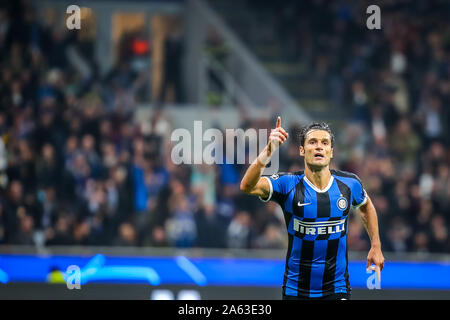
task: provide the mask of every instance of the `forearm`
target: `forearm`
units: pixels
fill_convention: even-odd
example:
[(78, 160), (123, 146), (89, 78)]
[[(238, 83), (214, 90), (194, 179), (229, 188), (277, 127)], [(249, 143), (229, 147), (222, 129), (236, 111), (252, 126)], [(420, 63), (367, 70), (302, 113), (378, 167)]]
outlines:
[(278, 147), (288, 138), (288, 134), (281, 126), (281, 119), (279, 116), (277, 119), (276, 129), (272, 130), (269, 136), (269, 141), (267, 145), (249, 167), (244, 175), (243, 179), (241, 181), (240, 189), (245, 193), (265, 198), (269, 197), (270, 184), (265, 179), (261, 179), (262, 174), (271, 157)]
[(371, 243), (371, 247), (381, 247), (381, 243), (379, 235), (378, 222), (376, 211), (370, 199), (368, 199), (368, 203), (360, 209), (360, 215), (364, 226), (369, 236)]
[(270, 157), (267, 156), (267, 146), (251, 164), (245, 173), (243, 178), (242, 178), (240, 187), (243, 192), (249, 192), (254, 189), (262, 175), (263, 172)]
[[(368, 254), (367, 259), (367, 264), (366, 268), (369, 269), (372, 264), (379, 268), (378, 271), (378, 278), (379, 276), (379, 271), (383, 270), (384, 266), (384, 258), (381, 249), (381, 242), (379, 236), (378, 224), (378, 220), (375, 208), (372, 203), (369, 197), (367, 199), (367, 203), (360, 208), (360, 215), (362, 219), (365, 228), (370, 238), (371, 243), (371, 247)], [(374, 269), (377, 271), (377, 268)]]

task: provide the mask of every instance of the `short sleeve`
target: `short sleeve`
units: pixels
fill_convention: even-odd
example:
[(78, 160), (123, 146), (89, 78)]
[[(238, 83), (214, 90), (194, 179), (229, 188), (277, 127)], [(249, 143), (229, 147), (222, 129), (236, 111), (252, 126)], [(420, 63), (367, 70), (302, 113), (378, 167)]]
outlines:
[(352, 206), (356, 209), (360, 207), (366, 203), (367, 201), (367, 194), (359, 178), (357, 178), (353, 184), (352, 189)]
[(277, 173), (270, 176), (262, 176), (268, 181), (269, 185), (269, 195), (267, 199), (259, 198), (262, 202), (267, 202), (271, 200), (276, 202), (282, 205), (287, 196), (295, 184), (296, 175), (288, 174)]

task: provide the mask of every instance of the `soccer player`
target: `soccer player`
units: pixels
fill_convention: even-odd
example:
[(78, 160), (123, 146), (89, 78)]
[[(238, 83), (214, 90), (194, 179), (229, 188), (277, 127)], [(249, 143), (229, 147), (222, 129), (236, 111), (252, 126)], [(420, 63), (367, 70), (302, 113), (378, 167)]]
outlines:
[(263, 171), (276, 149), (286, 141), (288, 134), (281, 126), (281, 118), (278, 117), (276, 127), (270, 134), (268, 144), (247, 170), (241, 182), (241, 190), (248, 194), (257, 196), (263, 201), (276, 201), (282, 208), (288, 233), (288, 246), (282, 292), (282, 298), (287, 300), (294, 299), (350, 299), (351, 291), (348, 272), (347, 234), (348, 216), (351, 206), (358, 209), (371, 242), (371, 247), (367, 257), (367, 268), (377, 268), (378, 275), (384, 266), (384, 259), (381, 249), (376, 211), (359, 178), (353, 173), (329, 169), (329, 165), (333, 155), (334, 135), (326, 123), (312, 123), (302, 129), (300, 136), (299, 156), (304, 157), (305, 170), (293, 173), (280, 173), (270, 176), (262, 176)]

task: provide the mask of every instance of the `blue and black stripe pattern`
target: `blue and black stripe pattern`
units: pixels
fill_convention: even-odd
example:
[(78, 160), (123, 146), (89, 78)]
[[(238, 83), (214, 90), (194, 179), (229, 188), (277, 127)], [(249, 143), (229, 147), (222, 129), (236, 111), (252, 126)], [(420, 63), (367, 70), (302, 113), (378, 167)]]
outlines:
[(331, 170), (331, 177), (329, 185), (321, 191), (311, 183), (305, 176), (303, 171), (292, 173), (280, 173), (266, 178), (271, 182), (271, 192), (268, 199), (276, 202), (282, 207), (288, 232), (288, 246), (283, 284), (283, 294), (290, 296), (320, 297), (335, 293), (349, 293), (351, 289), (348, 274), (347, 231), (350, 206), (358, 206), (366, 202), (366, 195), (361, 182), (356, 175), (343, 171)]

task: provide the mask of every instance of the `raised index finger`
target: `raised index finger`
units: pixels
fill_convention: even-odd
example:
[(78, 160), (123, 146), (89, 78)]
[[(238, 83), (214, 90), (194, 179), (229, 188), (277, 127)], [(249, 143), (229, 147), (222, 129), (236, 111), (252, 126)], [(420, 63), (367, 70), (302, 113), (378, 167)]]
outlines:
[(276, 128), (282, 127), (281, 126), (281, 119), (279, 115), (277, 119)]

